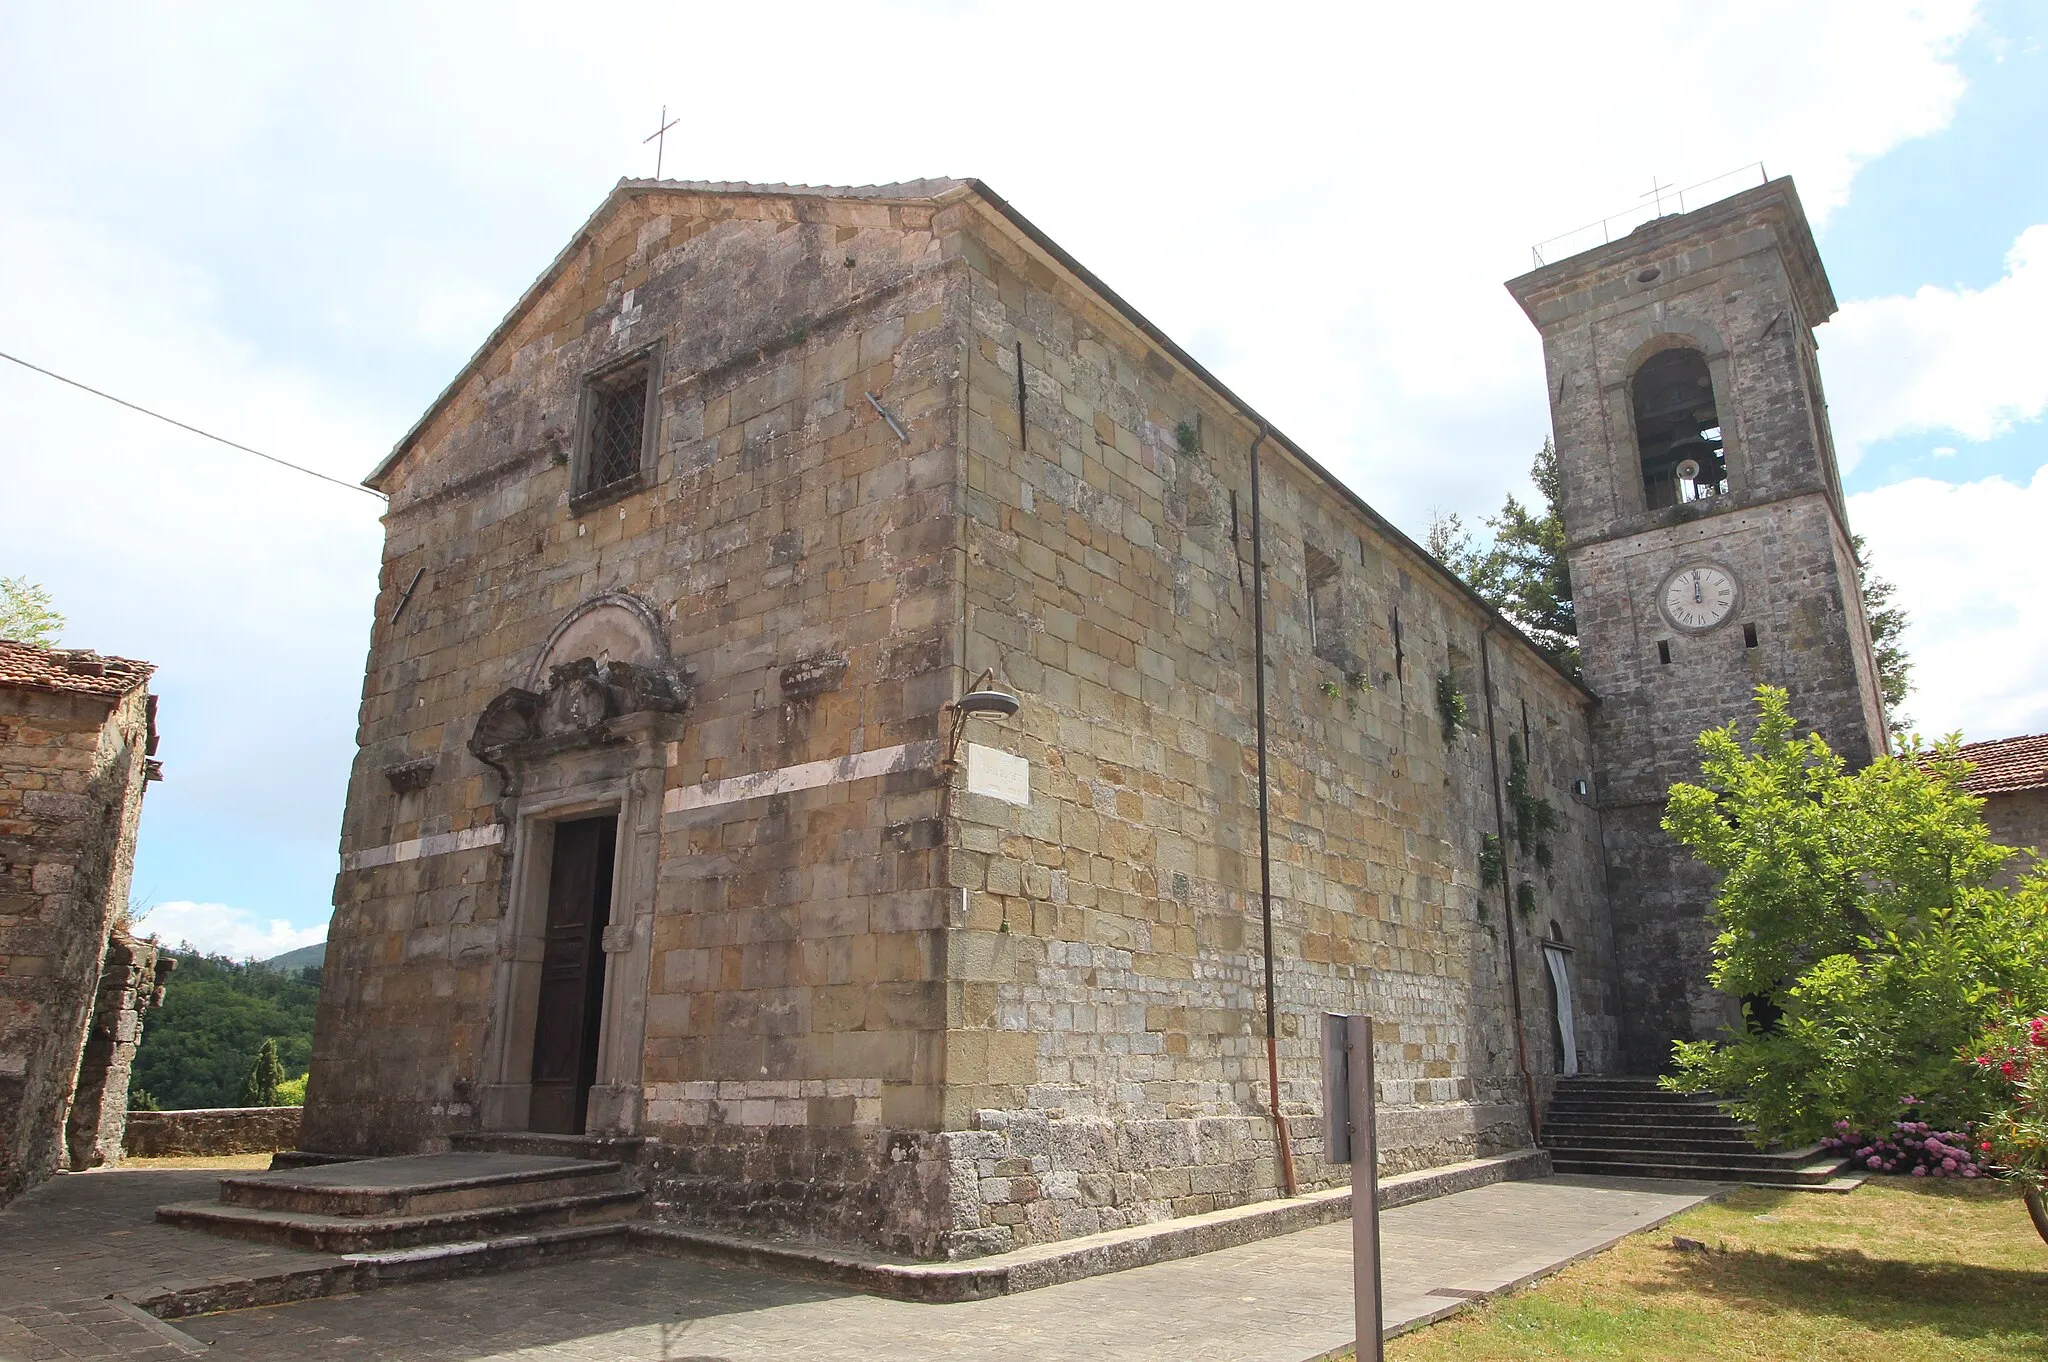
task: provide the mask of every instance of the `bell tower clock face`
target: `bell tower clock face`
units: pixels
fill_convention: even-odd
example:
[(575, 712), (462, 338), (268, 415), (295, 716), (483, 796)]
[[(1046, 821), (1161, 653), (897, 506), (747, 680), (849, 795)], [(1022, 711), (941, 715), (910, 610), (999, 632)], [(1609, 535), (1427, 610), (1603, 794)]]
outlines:
[(1713, 563), (1694, 563), (1681, 567), (1666, 579), (1659, 593), (1659, 604), (1667, 620), (1679, 629), (1701, 633), (1714, 628), (1727, 620), (1734, 611), (1740, 595), (1739, 582), (1731, 569)]

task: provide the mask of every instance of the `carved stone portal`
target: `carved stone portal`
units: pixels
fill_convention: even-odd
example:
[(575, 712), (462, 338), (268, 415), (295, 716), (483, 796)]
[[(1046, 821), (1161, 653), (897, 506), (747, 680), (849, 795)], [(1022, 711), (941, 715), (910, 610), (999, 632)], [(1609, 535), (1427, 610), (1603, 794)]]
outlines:
[(614, 722), (636, 714), (684, 712), (691, 693), (682, 673), (673, 668), (583, 657), (550, 667), (545, 687), (540, 693), (510, 686), (485, 706), (469, 741), (467, 750), (499, 773), (507, 795), (517, 794), (518, 770), (525, 760), (579, 746), (595, 746), (618, 742)]

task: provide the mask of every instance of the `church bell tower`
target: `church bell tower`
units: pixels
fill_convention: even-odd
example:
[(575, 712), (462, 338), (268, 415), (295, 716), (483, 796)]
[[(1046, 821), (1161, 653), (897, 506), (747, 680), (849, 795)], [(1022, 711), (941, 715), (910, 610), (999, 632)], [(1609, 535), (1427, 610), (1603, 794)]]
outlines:
[(1752, 690), (1762, 682), (1789, 690), (1795, 715), (1856, 768), (1886, 749), (1874, 663), (1812, 335), (1837, 307), (1792, 181), (1783, 177), (1688, 213), (1659, 217), (1625, 237), (1541, 267), (1507, 285), (1543, 337), (1584, 680), (1600, 701), (1595, 720), (1597, 778), (1621, 987), (1622, 1057), (1630, 1073), (1658, 1073), (1668, 1066), (1672, 1040), (1710, 1038), (1739, 1014), (1736, 1003), (1707, 984), (1711, 875), (1659, 828), (1670, 784), (1699, 777), (1695, 738), (1705, 729), (1753, 715)]

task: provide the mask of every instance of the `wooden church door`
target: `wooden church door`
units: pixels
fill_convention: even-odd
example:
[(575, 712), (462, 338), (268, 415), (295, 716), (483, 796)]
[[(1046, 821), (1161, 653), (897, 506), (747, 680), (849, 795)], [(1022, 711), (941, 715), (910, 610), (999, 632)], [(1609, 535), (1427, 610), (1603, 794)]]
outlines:
[(601, 935), (609, 920), (617, 833), (616, 818), (610, 815), (556, 824), (534, 1042), (529, 1129), (539, 1132), (583, 1134), (589, 1093), (596, 1076), (604, 986), (605, 955)]

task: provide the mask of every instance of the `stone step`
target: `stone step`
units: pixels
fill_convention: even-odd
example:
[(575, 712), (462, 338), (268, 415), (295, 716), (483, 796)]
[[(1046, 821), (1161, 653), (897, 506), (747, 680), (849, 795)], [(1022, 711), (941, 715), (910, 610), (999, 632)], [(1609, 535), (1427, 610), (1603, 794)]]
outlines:
[(630, 1172), (617, 1162), (495, 1153), (451, 1153), (371, 1159), (221, 1178), (220, 1203), (230, 1206), (343, 1217), (398, 1217), (508, 1206), (632, 1188)]
[(1677, 1121), (1616, 1121), (1601, 1119), (1546, 1119), (1542, 1127), (1543, 1137), (1581, 1135), (1626, 1135), (1641, 1134), (1649, 1138), (1695, 1138), (1748, 1142), (1753, 1129), (1747, 1126)]
[(1642, 1119), (1661, 1119), (1713, 1123), (1740, 1124), (1738, 1120), (1717, 1107), (1646, 1103), (1638, 1104), (1579, 1102), (1553, 1102), (1545, 1114), (1563, 1118), (1626, 1121)]
[(383, 1217), (339, 1216), (198, 1202), (158, 1206), (156, 1220), (240, 1238), (329, 1253), (347, 1254), (494, 1239), (548, 1229), (624, 1222), (636, 1217), (646, 1194), (635, 1187), (620, 1190), (431, 1214)]
[(470, 1131), (451, 1134), (450, 1141), (455, 1151), (511, 1154), (592, 1160), (610, 1160), (629, 1166), (637, 1165), (640, 1151), (645, 1142), (643, 1137), (559, 1134), (524, 1131)]
[(360, 1159), (222, 1178), (219, 1202), (159, 1206), (157, 1220), (244, 1238), (333, 1253), (354, 1253), (483, 1240), (547, 1229), (607, 1223), (633, 1218), (645, 1200), (628, 1167), (614, 1161), (503, 1153), (457, 1152), (445, 1154)]
[(1543, 1135), (1543, 1147), (1553, 1149), (1636, 1149), (1675, 1150), (1700, 1153), (1721, 1152), (1740, 1154), (1773, 1152), (1759, 1148), (1744, 1136), (1695, 1136), (1686, 1134), (1656, 1135), (1640, 1131), (1619, 1131), (1604, 1129), (1589, 1131), (1555, 1131), (1546, 1126)]
[(1581, 1162), (1600, 1162), (1619, 1164), (1642, 1159), (1675, 1166), (1688, 1165), (1764, 1168), (1802, 1166), (1818, 1156), (1815, 1148), (1774, 1153), (1754, 1150), (1716, 1150), (1691, 1151), (1643, 1146), (1607, 1147), (1561, 1144), (1550, 1147), (1554, 1158), (1566, 1158)]
[(271, 1171), (315, 1167), (338, 1163), (357, 1161), (360, 1156), (322, 1153), (295, 1149), (273, 1152), (270, 1164)]
[(1554, 1169), (1559, 1173), (1714, 1181), (1787, 1186), (1824, 1186), (1832, 1181), (1844, 1162), (1834, 1156), (1802, 1164), (1759, 1168), (1722, 1164), (1679, 1164), (1661, 1160), (1653, 1151), (1641, 1151), (1634, 1161), (1618, 1162), (1553, 1151)]

